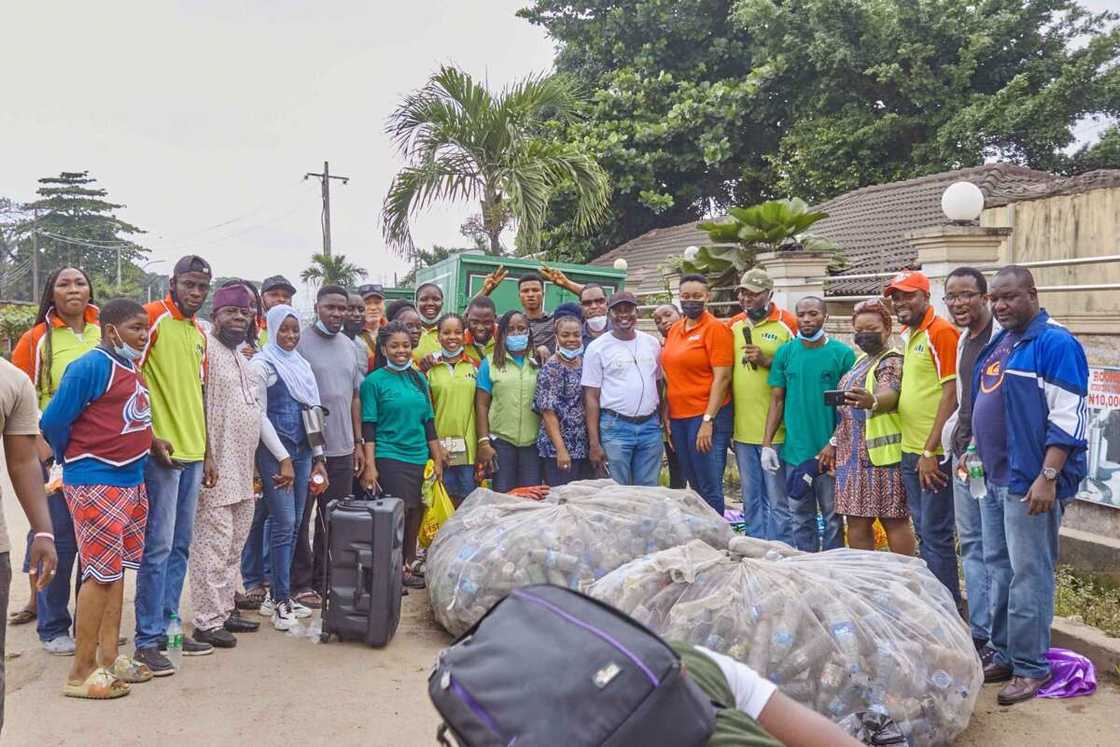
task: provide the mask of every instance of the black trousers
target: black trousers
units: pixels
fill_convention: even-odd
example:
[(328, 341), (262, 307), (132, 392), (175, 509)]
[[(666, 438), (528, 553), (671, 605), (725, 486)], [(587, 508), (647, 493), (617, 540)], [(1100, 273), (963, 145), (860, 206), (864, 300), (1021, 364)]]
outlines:
[(682, 467), (675, 450), (666, 445), (665, 451), (667, 460), (669, 476), (669, 488), (674, 489), (683, 489), (687, 486)]
[[(326, 506), (333, 500), (347, 497), (352, 494), (353, 480), (353, 454), (339, 457), (327, 457), (325, 466), (329, 483), (328, 488), (318, 496), (308, 495), (297, 539), (291, 577), (291, 589), (294, 596), (310, 589), (325, 593), (324, 577), (326, 520)], [(312, 537), (312, 517), (314, 517), (314, 532)]]

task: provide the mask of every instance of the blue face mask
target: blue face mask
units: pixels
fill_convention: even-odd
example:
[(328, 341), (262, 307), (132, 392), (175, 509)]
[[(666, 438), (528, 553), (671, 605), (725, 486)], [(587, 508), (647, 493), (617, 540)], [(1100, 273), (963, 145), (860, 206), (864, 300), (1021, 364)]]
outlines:
[(326, 335), (331, 336), (337, 335), (338, 331), (331, 332), (327, 327), (320, 319), (315, 322), (315, 327), (321, 332)]
[(409, 370), (412, 366), (411, 361), (407, 361), (403, 364), (396, 364), (390, 360), (386, 360), (386, 366), (390, 369), (399, 372), (403, 372)]
[(444, 359), (452, 359), (460, 355), (463, 351), (462, 347), (452, 351), (445, 348), (441, 348), (441, 354)]
[(113, 352), (123, 359), (133, 362), (139, 362), (143, 355), (143, 350), (138, 350), (128, 345), (121, 340), (119, 345), (113, 345)]
[(810, 342), (815, 342), (819, 340), (824, 337), (825, 333), (823, 326), (813, 335), (808, 337), (803, 334), (799, 331), (798, 336), (799, 339)]
[(515, 353), (519, 353), (523, 352), (527, 349), (529, 341), (529, 334), (518, 334), (516, 335), (508, 335), (506, 339), (506, 346), (509, 351)]
[(584, 346), (581, 345), (578, 349), (557, 348), (557, 352), (563, 357), (568, 360), (573, 360), (583, 354), (584, 350)]

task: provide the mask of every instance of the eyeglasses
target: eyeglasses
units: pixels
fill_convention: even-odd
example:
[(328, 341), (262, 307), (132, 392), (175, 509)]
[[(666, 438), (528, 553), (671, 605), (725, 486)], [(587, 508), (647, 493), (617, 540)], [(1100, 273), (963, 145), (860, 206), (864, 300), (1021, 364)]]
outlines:
[(947, 305), (953, 304), (959, 302), (970, 303), (975, 299), (982, 296), (983, 294), (976, 292), (963, 292), (965, 293), (953, 294), (948, 294), (942, 297), (943, 302)]

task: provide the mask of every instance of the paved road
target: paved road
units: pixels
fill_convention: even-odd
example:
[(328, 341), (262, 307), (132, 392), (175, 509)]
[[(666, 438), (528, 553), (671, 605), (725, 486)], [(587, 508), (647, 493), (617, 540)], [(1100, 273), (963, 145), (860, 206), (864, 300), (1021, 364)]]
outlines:
[[(187, 660), (180, 674), (134, 687), (131, 696), (112, 702), (79, 701), (62, 697), (60, 692), (70, 660), (49, 656), (39, 648), (33, 626), (9, 628), (7, 708), (3, 737), (4, 744), (66, 745), (103, 744), (261, 744), (277, 739), (305, 744), (410, 746), (433, 744), (438, 719), (426, 696), (426, 677), (437, 651), (449, 640), (432, 619), (425, 594), (415, 592), (405, 600), (401, 629), (388, 649), (374, 651), (353, 643), (323, 645), (264, 628), (258, 634), (244, 635), (236, 649)], [(973, 747), (1040, 745), (1110, 746), (1120, 743), (1120, 691), (1109, 685), (1092, 697), (1067, 701), (1035, 701), (1008, 709), (995, 706), (995, 688), (986, 688), (968, 730), (956, 743)], [(22, 538), (27, 526), (7, 486), (3, 503), (13, 544), (13, 566), (22, 561)], [(17, 573), (12, 585), (12, 608), (23, 604), (27, 596), (26, 578)], [(131, 637), (131, 573), (124, 631)]]

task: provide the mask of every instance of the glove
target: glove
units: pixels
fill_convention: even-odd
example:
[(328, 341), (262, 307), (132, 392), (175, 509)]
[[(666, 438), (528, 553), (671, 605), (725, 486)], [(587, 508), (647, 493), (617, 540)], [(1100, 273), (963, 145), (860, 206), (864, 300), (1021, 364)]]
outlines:
[(768, 472), (775, 473), (781, 469), (781, 463), (777, 451), (771, 447), (762, 447), (760, 459), (762, 467)]

